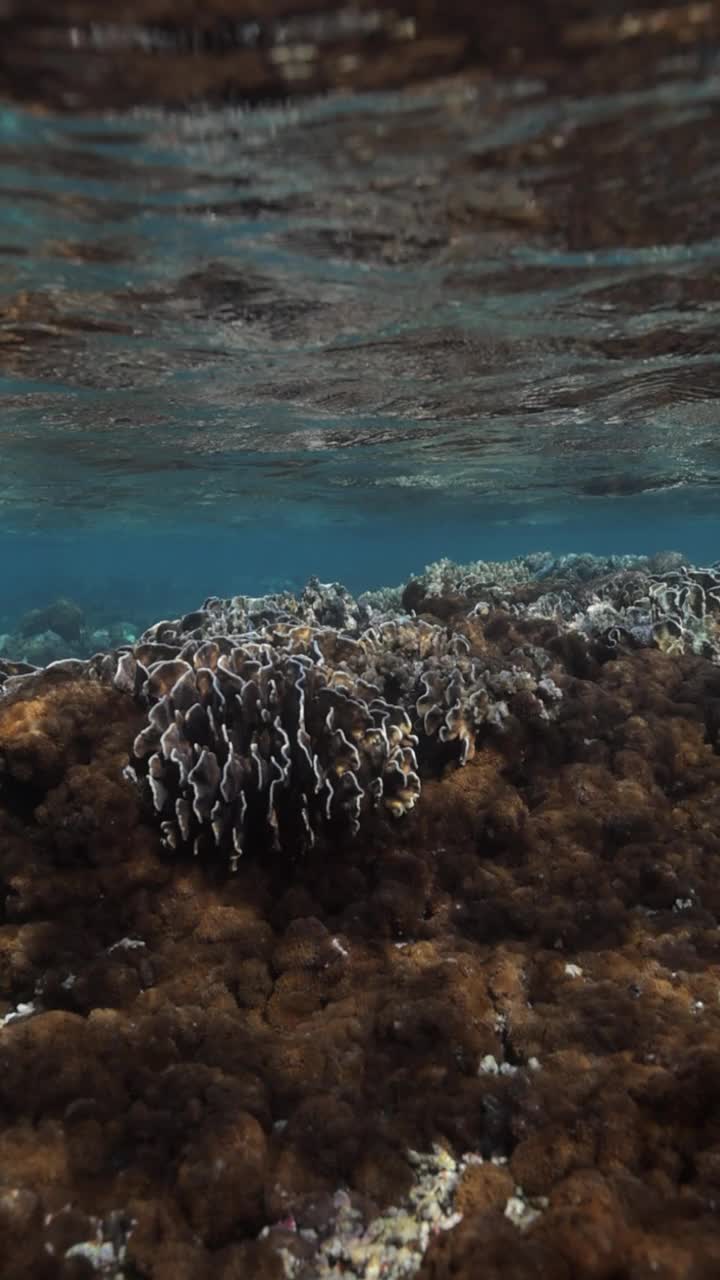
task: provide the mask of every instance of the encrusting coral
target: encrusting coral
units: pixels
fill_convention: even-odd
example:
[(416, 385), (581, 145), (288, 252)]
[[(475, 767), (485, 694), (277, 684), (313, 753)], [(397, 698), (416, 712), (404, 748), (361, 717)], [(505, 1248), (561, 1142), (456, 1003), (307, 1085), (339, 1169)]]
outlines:
[[(3, 1280), (72, 1280), (96, 1273), (143, 1280), (418, 1277), (425, 1280), (474, 1280), (481, 1257), (484, 1275), (588, 1280), (705, 1277), (720, 1271), (717, 1200), (720, 1183), (720, 835), (720, 665), (702, 655), (690, 627), (681, 652), (668, 652), (655, 635), (582, 626), (582, 606), (615, 578), (614, 606), (626, 620), (638, 597), (619, 595), (622, 576), (658, 574), (657, 566), (602, 566), (600, 576), (519, 577), (498, 602), (484, 590), (423, 597), (421, 617), (388, 616), (333, 591), (333, 621), (318, 602), (217, 602), (179, 627), (167, 623), (120, 651), (35, 672), (5, 662), (0, 710), (0, 1270)], [(210, 849), (201, 861), (170, 849), (148, 784), (126, 776), (137, 738), (152, 749), (133, 760), (139, 774), (162, 748), (148, 741), (152, 712), (169, 693), (172, 664), (231, 739), (242, 728), (208, 693), (224, 656), (240, 681), (270, 665), (285, 727), (297, 709), (294, 661), (305, 674), (305, 724), (320, 768), (332, 768), (332, 730), (311, 708), (340, 691), (347, 700), (370, 672), (382, 698), (408, 715), (422, 793), (400, 820), (368, 796), (353, 840), (353, 815), (307, 808), (315, 842), (293, 857), (295, 833), (283, 809), (276, 852), (262, 792), (248, 794), (258, 818), (232, 876), (223, 845), (217, 858), (211, 812), (191, 829)], [(507, 702), (508, 715), (473, 722), (472, 753), (461, 736), (439, 740), (451, 706), (444, 694), (464, 662), (468, 672), (519, 672), (555, 684), (562, 698), (489, 686), (491, 702)], [(571, 618), (534, 612), (539, 597), (565, 589), (579, 604)], [(708, 638), (714, 624), (713, 586), (702, 583)], [(425, 731), (423, 693), (445, 700)], [(267, 647), (257, 670), (242, 668), (250, 644)], [(371, 760), (357, 775), (368, 790), (376, 767)], [(269, 684), (255, 705), (269, 709)]]

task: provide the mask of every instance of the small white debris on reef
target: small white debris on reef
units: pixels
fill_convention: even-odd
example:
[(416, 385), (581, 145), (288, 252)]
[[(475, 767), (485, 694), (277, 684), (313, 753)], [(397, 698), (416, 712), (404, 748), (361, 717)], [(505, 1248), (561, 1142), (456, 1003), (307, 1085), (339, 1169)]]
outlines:
[(122, 1258), (118, 1256), (112, 1243), (80, 1242), (70, 1247), (65, 1254), (65, 1258), (82, 1257), (89, 1261), (96, 1271), (105, 1270), (109, 1267), (122, 1262)]
[(75, 1243), (67, 1249), (64, 1255), (65, 1259), (82, 1258), (88, 1262), (96, 1273), (107, 1280), (125, 1280), (126, 1274), (124, 1267), (127, 1254), (126, 1241), (130, 1230), (134, 1224), (122, 1214), (114, 1212), (105, 1219), (90, 1219), (96, 1233), (93, 1239)]
[(145, 941), (135, 938), (125, 937), (112, 944), (107, 948), (108, 954), (120, 949), (133, 950), (147, 947)]
[(0, 1027), (3, 1027), (13, 1022), (28, 1019), (38, 1010), (33, 1002), (27, 1003), (19, 1003), (15, 1010), (9, 1012), (0, 1019)]
[(478, 1075), (482, 1074), (501, 1075), (515, 1075), (519, 1069), (517, 1065), (506, 1062), (498, 1063), (493, 1054), (487, 1054), (481, 1060), (478, 1069)]
[(538, 1197), (530, 1201), (525, 1195), (521, 1187), (516, 1187), (514, 1195), (509, 1198), (505, 1206), (504, 1215), (517, 1227), (521, 1230), (526, 1230), (540, 1215), (549, 1202), (547, 1197)]
[[(462, 1215), (455, 1210), (455, 1195), (464, 1172), (471, 1166), (484, 1163), (482, 1157), (469, 1153), (456, 1160), (447, 1150), (435, 1145), (431, 1153), (408, 1152), (409, 1160), (416, 1170), (416, 1182), (402, 1205), (391, 1207), (365, 1225), (361, 1214), (346, 1191), (337, 1191), (333, 1200), (335, 1215), (329, 1234), (324, 1236), (312, 1228), (297, 1232), (307, 1244), (317, 1242), (317, 1249), (310, 1260), (295, 1257), (288, 1247), (278, 1249), (287, 1280), (402, 1280), (416, 1275), (431, 1239), (440, 1232), (448, 1231), (461, 1221)], [(516, 1187), (505, 1208), (505, 1215), (522, 1231), (541, 1213), (547, 1201), (526, 1198), (521, 1188)], [(492, 1157), (492, 1164), (506, 1165), (503, 1157)], [(260, 1238), (269, 1237), (272, 1228), (264, 1228)]]

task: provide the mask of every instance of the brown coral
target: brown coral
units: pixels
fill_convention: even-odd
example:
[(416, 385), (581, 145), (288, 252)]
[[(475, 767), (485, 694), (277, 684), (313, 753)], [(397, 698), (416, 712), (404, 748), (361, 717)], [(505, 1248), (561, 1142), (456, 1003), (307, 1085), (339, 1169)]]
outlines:
[[(596, 1277), (713, 1275), (720, 1253), (715, 1207), (720, 1183), (720, 1075), (718, 825), (720, 761), (707, 730), (707, 699), (717, 673), (701, 656), (671, 657), (654, 648), (590, 662), (580, 674), (572, 651), (555, 659), (564, 694), (555, 719), (541, 724), (519, 714), (466, 764), (427, 781), (419, 804), (402, 824), (380, 824), (354, 841), (329, 836), (300, 862), (244, 858), (234, 878), (214, 877), (193, 862), (171, 861), (121, 771), (146, 714), (131, 697), (96, 679), (61, 671), (17, 683), (0, 703), (0, 871), (4, 893), (0, 940), (0, 1114), (0, 1240), (22, 1273), (58, 1280), (77, 1274), (79, 1247), (94, 1240), (121, 1251), (135, 1274), (149, 1278), (276, 1275), (280, 1248), (291, 1250), (308, 1277), (337, 1215), (336, 1192), (347, 1187), (368, 1220), (412, 1190), (417, 1171), (408, 1151), (443, 1146), (474, 1153), (455, 1194), (462, 1221), (430, 1242), (422, 1277), (475, 1276), (480, 1250), (488, 1275)], [(502, 669), (522, 621), (524, 644), (548, 643), (548, 623), (508, 617), (508, 626), (485, 627), (486, 657)]]

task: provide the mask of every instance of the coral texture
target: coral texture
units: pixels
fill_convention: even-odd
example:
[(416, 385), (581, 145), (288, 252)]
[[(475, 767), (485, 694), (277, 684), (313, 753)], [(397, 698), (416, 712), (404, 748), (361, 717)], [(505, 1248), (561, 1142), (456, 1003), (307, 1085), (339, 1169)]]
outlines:
[[(165, 692), (145, 706), (132, 650), (86, 664), (60, 664), (40, 673), (7, 671), (0, 707), (0, 1252), (3, 1280), (71, 1280), (95, 1273), (143, 1280), (418, 1276), (426, 1280), (475, 1280), (481, 1257), (484, 1275), (583, 1280), (705, 1277), (720, 1270), (719, 1186), (720, 946), (720, 757), (717, 739), (720, 668), (690, 645), (682, 653), (603, 634), (530, 612), (539, 595), (560, 586), (554, 579), (520, 584), (506, 606), (438, 596), (441, 613), (413, 621), (467, 641), (467, 659), (510, 671), (517, 650), (530, 651), (562, 691), (550, 718), (526, 714), (525, 695), (499, 726), (480, 724), (474, 752), (460, 768), (461, 742), (429, 740), (420, 799), (399, 822), (383, 809), (364, 815), (356, 838), (332, 823), (298, 859), (249, 848), (230, 876), (222, 859), (194, 860), (169, 851), (144, 792), (124, 776), (133, 746)], [(338, 624), (292, 621), (325, 635)], [(210, 643), (181, 633), (170, 647)]]
[(551, 719), (562, 693), (549, 675), (549, 655), (516, 647), (510, 664), (473, 647), (465, 635), (414, 617), (390, 618), (371, 625), (361, 608), (340, 588), (311, 583), (298, 602), (285, 598), (208, 600), (201, 610), (174, 622), (158, 622), (119, 662), (112, 682), (150, 703), (149, 722), (133, 745), (170, 849), (191, 845), (195, 853), (214, 847), (228, 850), (233, 870), (250, 840), (299, 853), (314, 843), (316, 830), (339, 825), (357, 836), (363, 811), (373, 807), (400, 818), (414, 807), (421, 790), (418, 759), (427, 761), (439, 744), (464, 764), (473, 757), (481, 727), (501, 727), (514, 711), (528, 719)]

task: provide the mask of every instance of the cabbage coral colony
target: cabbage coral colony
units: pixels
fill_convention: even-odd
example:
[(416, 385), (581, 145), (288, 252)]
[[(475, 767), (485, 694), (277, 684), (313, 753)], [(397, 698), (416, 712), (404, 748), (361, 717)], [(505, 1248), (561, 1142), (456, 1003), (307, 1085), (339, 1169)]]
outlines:
[(301, 600), (296, 616), (279, 607), (274, 617), (251, 619), (248, 601), (209, 601), (198, 615), (154, 628), (134, 653), (123, 654), (113, 681), (149, 700), (149, 722), (133, 744), (138, 769), (147, 777), (166, 843), (173, 849), (190, 846), (196, 854), (214, 847), (228, 852), (232, 868), (250, 840), (300, 851), (314, 842), (318, 828), (335, 824), (357, 835), (363, 810), (377, 807), (398, 818), (413, 808), (421, 791), (418, 758), (427, 755), (431, 743), (457, 744), (463, 764), (475, 751), (475, 736), (484, 721), (499, 724), (507, 713), (507, 698), (522, 691), (534, 700), (536, 715), (545, 717), (560, 691), (537, 670), (534, 658), (520, 653), (512, 670), (495, 669), (470, 655), (470, 643), (459, 634), (421, 620), (403, 618), (349, 631), (325, 626)]

